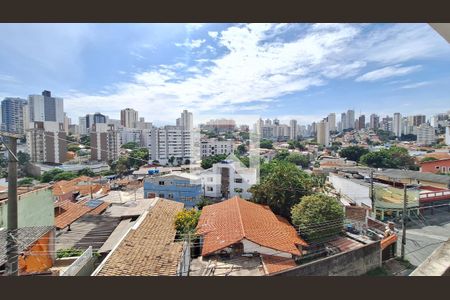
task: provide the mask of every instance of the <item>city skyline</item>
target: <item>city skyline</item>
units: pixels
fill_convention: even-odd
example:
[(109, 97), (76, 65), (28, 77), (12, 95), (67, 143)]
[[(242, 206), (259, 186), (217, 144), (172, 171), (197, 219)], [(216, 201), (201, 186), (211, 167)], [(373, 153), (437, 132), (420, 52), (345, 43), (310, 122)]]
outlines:
[[(399, 112), (403, 115), (424, 114), (428, 116), (448, 111), (450, 70), (450, 49), (447, 42), (427, 24), (169, 24), (2, 24), (0, 31), (12, 38), (1, 42), (0, 53), (0, 97), (27, 97), (47, 89), (55, 96), (64, 98), (64, 107), (73, 123), (81, 116), (98, 111), (114, 119), (120, 119), (120, 110), (129, 107), (139, 111), (139, 115), (157, 126), (173, 124), (180, 111), (186, 109), (194, 113), (196, 124), (219, 118), (232, 118), (239, 124), (252, 124), (259, 118), (277, 118), (285, 124), (294, 119), (301, 125), (318, 122), (332, 112), (338, 116), (348, 109), (353, 109), (356, 116), (375, 113), (381, 117)], [(41, 45), (44, 50), (30, 53), (24, 50), (31, 45)]]

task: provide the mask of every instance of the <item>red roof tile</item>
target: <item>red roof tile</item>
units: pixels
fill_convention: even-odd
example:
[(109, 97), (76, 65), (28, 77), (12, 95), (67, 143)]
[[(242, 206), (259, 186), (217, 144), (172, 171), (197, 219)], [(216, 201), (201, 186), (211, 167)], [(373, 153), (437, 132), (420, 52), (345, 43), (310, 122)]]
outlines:
[(263, 266), (266, 273), (266, 274), (270, 274), (279, 272), (287, 270), (296, 267), (297, 265), (294, 260), (295, 259), (283, 257), (270, 255), (261, 255)]
[(230, 246), (244, 239), (265, 247), (282, 252), (290, 253), (296, 255), (302, 255), (296, 245), (307, 245), (296, 233), (294, 234), (295, 229), (285, 221), (281, 221), (268, 207), (250, 202), (242, 199), (237, 196), (220, 203), (210, 205), (203, 208), (197, 227), (197, 233), (203, 236), (203, 241), (202, 256), (205, 256)]

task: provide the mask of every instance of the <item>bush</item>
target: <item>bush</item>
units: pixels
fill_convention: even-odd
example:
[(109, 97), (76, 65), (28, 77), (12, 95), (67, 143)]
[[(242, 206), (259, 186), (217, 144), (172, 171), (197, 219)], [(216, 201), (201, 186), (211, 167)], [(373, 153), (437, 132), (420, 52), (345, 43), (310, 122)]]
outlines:
[(84, 251), (81, 249), (73, 248), (70, 248), (66, 249), (61, 249), (57, 250), (57, 258), (72, 257), (76, 257), (82, 255)]
[(178, 234), (184, 234), (193, 233), (198, 223), (199, 217), (200, 217), (201, 211), (193, 209), (188, 210), (184, 208), (184, 210), (180, 212), (176, 215), (175, 222), (175, 226)]
[(33, 181), (33, 178), (31, 178), (27, 177), (27, 178), (22, 179), (17, 182), (18, 186), (25, 186), (32, 185)]

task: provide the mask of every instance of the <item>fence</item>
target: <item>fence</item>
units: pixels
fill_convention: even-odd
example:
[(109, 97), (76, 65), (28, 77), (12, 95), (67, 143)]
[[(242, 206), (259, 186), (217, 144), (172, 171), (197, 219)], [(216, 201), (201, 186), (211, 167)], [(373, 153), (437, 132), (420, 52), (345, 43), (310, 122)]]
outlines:
[(79, 275), (80, 271), (89, 263), (92, 262), (93, 253), (92, 248), (92, 246), (88, 246), (90, 247), (80, 256), (64, 271), (59, 275), (62, 276), (75, 276)]

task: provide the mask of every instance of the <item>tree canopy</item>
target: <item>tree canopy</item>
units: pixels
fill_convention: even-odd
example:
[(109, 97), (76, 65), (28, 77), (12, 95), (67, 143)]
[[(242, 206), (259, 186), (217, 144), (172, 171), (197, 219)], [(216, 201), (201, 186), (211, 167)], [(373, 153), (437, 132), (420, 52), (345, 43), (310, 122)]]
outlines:
[(421, 162), (422, 163), (432, 161), (434, 161), (439, 160), (437, 158), (433, 157), (426, 157), (422, 159)]
[(361, 163), (370, 167), (379, 168), (414, 168), (415, 165), (414, 160), (408, 153), (407, 149), (395, 146), (388, 149), (382, 149), (378, 151), (374, 152), (370, 152), (361, 156), (360, 161)]
[(260, 142), (260, 148), (269, 149), (273, 149), (273, 142), (271, 140), (263, 139)]
[(312, 242), (319, 241), (342, 232), (344, 214), (343, 209), (336, 198), (328, 196), (324, 194), (313, 194), (301, 198), (300, 202), (292, 207), (291, 212), (291, 218), (294, 225), (298, 226), (300, 234), (305, 237), (307, 241)]
[(281, 160), (275, 160), (262, 166), (261, 167), (261, 173), (264, 174), (261, 178), (261, 182), (251, 187), (250, 191), (252, 194), (252, 201), (260, 204), (267, 205), (271, 208), (273, 212), (287, 218), (290, 218), (290, 212), (291, 208), (294, 204), (298, 203), (301, 197), (310, 193), (312, 188), (312, 184), (310, 176), (292, 163)]
[(220, 155), (216, 155), (203, 158), (201, 162), (201, 167), (204, 169), (208, 169), (212, 167), (212, 165), (226, 159), (228, 157), (224, 154), (218, 154)]
[(362, 147), (356, 146), (349, 146), (349, 147), (342, 149), (339, 154), (340, 154), (340, 156), (348, 159), (349, 160), (358, 162), (363, 155), (370, 152), (366, 149)]
[(135, 142), (130, 142), (123, 144), (121, 147), (121, 148), (128, 149), (132, 150), (138, 148), (139, 146), (139, 144)]

